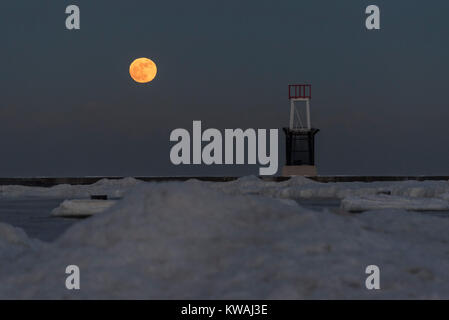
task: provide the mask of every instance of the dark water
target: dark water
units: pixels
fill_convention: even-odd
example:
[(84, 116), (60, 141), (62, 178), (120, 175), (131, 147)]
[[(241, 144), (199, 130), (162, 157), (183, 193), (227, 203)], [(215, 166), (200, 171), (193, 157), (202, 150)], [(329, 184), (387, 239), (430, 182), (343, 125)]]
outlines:
[(53, 241), (62, 234), (65, 230), (78, 221), (77, 219), (54, 217), (50, 216), (52, 209), (57, 208), (64, 199), (35, 199), (37, 198), (27, 199), (21, 198), (19, 199), (0, 199), (0, 222), (6, 223), (23, 229), (29, 237), (36, 238), (45, 241)]

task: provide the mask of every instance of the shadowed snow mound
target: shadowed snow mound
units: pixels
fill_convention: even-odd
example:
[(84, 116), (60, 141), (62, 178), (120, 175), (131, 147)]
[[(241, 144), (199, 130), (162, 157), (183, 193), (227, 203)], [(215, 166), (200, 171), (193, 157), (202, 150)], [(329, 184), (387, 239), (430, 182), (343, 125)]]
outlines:
[(0, 197), (10, 198), (23, 197), (67, 198), (86, 198), (96, 194), (104, 194), (110, 197), (120, 197), (129, 189), (144, 182), (131, 178), (127, 178), (123, 179), (103, 179), (91, 185), (74, 185), (62, 184), (47, 188), (48, 187), (34, 187), (15, 185), (0, 186)]

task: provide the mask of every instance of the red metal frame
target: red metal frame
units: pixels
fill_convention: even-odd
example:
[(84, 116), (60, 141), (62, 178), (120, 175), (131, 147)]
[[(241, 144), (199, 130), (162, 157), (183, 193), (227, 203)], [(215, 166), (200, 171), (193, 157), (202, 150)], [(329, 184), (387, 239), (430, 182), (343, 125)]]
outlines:
[(288, 85), (289, 89), (289, 99), (311, 99), (311, 85), (309, 84), (295, 84), (293, 85)]

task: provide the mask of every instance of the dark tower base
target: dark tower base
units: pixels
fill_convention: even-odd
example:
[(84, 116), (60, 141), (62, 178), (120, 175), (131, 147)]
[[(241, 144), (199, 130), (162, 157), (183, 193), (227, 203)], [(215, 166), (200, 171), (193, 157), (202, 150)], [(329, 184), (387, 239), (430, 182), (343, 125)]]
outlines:
[(309, 176), (316, 175), (314, 148), (314, 140), (315, 134), (319, 132), (319, 129), (312, 128), (309, 130), (292, 130), (288, 128), (283, 128), (286, 136), (286, 165), (283, 170), (282, 174), (286, 176), (297, 175), (307, 175)]

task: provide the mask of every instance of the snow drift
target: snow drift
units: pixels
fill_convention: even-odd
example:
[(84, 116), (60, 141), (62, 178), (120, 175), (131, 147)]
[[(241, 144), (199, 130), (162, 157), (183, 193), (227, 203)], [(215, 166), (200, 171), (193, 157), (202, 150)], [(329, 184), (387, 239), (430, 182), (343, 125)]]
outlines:
[[(410, 181), (388, 182), (353, 182), (321, 183), (299, 176), (283, 182), (272, 182), (264, 181), (255, 176), (247, 176), (234, 181), (221, 183), (215, 182), (202, 182), (209, 187), (230, 194), (247, 194), (268, 196), (278, 198), (292, 199), (311, 198), (335, 198), (342, 199), (346, 197), (356, 196), (375, 195), (382, 193), (387, 193), (395, 196), (412, 197), (449, 199), (449, 181)], [(106, 194), (109, 198), (120, 197), (133, 187), (144, 182), (133, 178), (124, 179), (103, 179), (92, 185), (59, 185), (49, 188), (42, 187), (12, 186), (0, 186), (0, 197), (6, 198), (29, 197), (64, 198), (68, 199), (81, 198), (88, 198), (94, 194)]]
[(383, 193), (387, 193), (394, 196), (415, 197), (420, 197), (425, 198), (442, 196), (444, 194), (449, 195), (449, 181), (409, 181), (387, 182), (351, 182), (321, 183), (299, 176), (295, 177), (283, 182), (266, 182), (254, 176), (247, 176), (231, 182), (223, 183), (209, 183), (210, 187), (231, 194), (257, 194), (281, 198), (299, 199), (302, 198), (337, 198), (342, 199), (346, 197), (353, 196), (375, 195)]
[(123, 179), (103, 179), (91, 185), (73, 185), (63, 184), (50, 187), (34, 187), (15, 185), (0, 186), (0, 197), (7, 198), (41, 197), (50, 198), (88, 198), (92, 195), (101, 194), (108, 195), (109, 198), (121, 197), (126, 191), (135, 186), (144, 182), (133, 178), (132, 178), (127, 178)]

